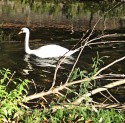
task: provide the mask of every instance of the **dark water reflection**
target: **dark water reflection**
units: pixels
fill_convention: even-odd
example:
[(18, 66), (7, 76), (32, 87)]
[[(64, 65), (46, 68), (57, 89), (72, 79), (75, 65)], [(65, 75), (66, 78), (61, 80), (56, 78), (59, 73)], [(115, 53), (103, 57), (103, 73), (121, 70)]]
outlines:
[[(24, 35), (18, 36), (17, 34), (21, 27), (27, 26), (31, 28), (30, 47), (33, 49), (37, 48), (43, 45), (50, 44), (57, 44), (70, 49), (79, 41), (82, 36), (82, 33), (88, 29), (92, 28), (99, 18), (102, 17), (102, 19), (99, 23), (96, 28), (96, 32), (94, 32), (93, 39), (97, 35), (101, 33), (105, 34), (106, 33), (114, 33), (123, 34), (125, 31), (125, 9), (124, 4), (118, 6), (112, 11), (107, 15), (103, 17), (104, 12), (117, 3), (109, 3), (105, 2), (97, 3), (90, 2), (80, 3), (81, 2), (73, 3), (67, 3), (55, 2), (57, 3), (35, 1), (35, 3), (31, 5), (27, 3), (22, 3), (18, 1), (11, 1), (3, 2), (5, 1), (0, 1), (0, 46), (0, 68), (9, 68), (13, 71), (17, 71), (17, 74), (21, 77), (25, 78), (32, 79), (37, 83), (41, 90), (50, 86), (52, 82), (56, 64), (58, 60), (56, 59), (42, 59), (32, 56), (27, 55), (24, 51)], [(104, 63), (100, 67), (104, 66), (117, 59), (125, 55), (125, 43), (116, 43), (118, 44), (97, 45), (90, 47), (85, 48), (78, 62), (77, 67), (88, 72), (88, 73), (92, 71), (92, 66), (93, 62), (91, 58), (96, 57), (98, 51), (100, 56), (109, 56), (109, 58), (104, 58)], [(65, 64), (62, 64), (57, 75), (57, 82), (61, 82), (66, 80), (67, 76), (71, 69), (78, 54), (79, 53), (75, 53), (71, 58), (68, 58)], [(106, 70), (110, 73), (120, 73), (125, 74), (125, 62), (123, 61)], [(110, 40), (120, 41), (121, 40), (125, 40), (125, 36), (118, 38), (111, 38)], [(122, 93), (120, 90), (120, 94), (125, 94), (124, 87), (122, 85)]]

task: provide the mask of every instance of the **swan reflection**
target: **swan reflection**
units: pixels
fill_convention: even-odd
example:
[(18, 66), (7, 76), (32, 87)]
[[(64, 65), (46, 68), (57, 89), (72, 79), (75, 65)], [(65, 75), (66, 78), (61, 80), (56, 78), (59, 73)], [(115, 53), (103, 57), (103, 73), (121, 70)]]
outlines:
[[(43, 58), (45, 59), (37, 57), (33, 55), (26, 54), (24, 57), (24, 61), (28, 64), (27, 65), (25, 69), (23, 69), (23, 73), (24, 75), (28, 75), (30, 71), (34, 71), (33, 65), (34, 66), (38, 66), (43, 68), (41, 69), (42, 71), (48, 73), (52, 73), (49, 71), (44, 69), (44, 68), (48, 67), (51, 68), (49, 67), (53, 68), (56, 68), (57, 65), (60, 59), (61, 58)], [(71, 56), (69, 56), (63, 60), (62, 64), (67, 64), (65, 65), (69, 64), (67, 65), (72, 64), (73, 64), (75, 60), (75, 58)], [(60, 66), (60, 69), (65, 69), (64, 66)]]

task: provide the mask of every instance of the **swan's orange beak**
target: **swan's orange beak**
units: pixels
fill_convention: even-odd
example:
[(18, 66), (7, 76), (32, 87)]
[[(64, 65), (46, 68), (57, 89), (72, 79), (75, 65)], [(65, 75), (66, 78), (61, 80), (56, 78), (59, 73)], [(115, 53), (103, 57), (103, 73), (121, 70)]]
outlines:
[(18, 34), (22, 34), (23, 33), (22, 29)]

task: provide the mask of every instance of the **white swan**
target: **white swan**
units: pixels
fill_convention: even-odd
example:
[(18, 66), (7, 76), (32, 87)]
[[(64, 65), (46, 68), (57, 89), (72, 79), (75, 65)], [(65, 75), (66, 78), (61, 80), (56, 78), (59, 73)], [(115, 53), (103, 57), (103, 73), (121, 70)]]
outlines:
[(67, 49), (58, 45), (49, 45), (43, 46), (37, 49), (33, 50), (32, 51), (29, 47), (29, 40), (30, 32), (28, 28), (22, 28), (20, 32), (17, 34), (26, 33), (25, 40), (25, 52), (28, 54), (32, 54), (37, 56), (41, 58), (47, 58), (58, 57), (65, 56), (69, 56), (78, 51), (79, 49), (79, 48), (74, 50), (70, 50), (70, 51)]

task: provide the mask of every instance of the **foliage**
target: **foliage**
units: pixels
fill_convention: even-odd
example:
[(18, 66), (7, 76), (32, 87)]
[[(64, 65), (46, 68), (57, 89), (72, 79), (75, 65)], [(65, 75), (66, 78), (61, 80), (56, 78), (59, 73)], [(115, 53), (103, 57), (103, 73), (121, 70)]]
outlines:
[(82, 79), (83, 77), (87, 77), (86, 73), (87, 74), (88, 73), (84, 70), (80, 70), (80, 68), (76, 68), (72, 73), (71, 77), (70, 75), (70, 80), (68, 81), (72, 81), (71, 82), (79, 78)]
[(93, 58), (92, 57), (93, 65), (92, 64), (93, 72), (89, 75), (93, 74), (92, 75), (96, 74), (96, 72), (100, 69), (98, 68), (103, 62), (103, 58), (106, 58), (108, 56), (104, 56), (100, 58), (99, 54), (98, 53), (97, 51), (97, 56)]
[[(13, 79), (12, 76), (14, 75), (10, 73), (12, 72), (8, 69), (2, 69), (4, 70), (0, 70), (0, 75), (1, 73), (0, 79), (1, 77), (0, 82), (0, 123), (3, 120), (11, 121), (11, 119), (17, 119), (23, 112), (22, 108), (20, 106), (19, 108), (19, 103), (23, 103), (21, 102), (24, 101), (24, 98), (27, 93), (26, 87), (27, 87), (29, 81), (27, 79), (23, 80), (19, 79)], [(15, 85), (14, 89), (10, 90), (10, 85), (13, 84)]]
[[(89, 14), (91, 13), (93, 15), (98, 13), (101, 16), (103, 16), (105, 12), (114, 6), (117, 2), (115, 0), (112, 4), (112, 2), (108, 2), (108, 0), (102, 1), (97, 2), (89, 1), (80, 2), (76, 0), (60, 0), (62, 1), (58, 0), (41, 0), (43, 1), (37, 0), (19, 0), (21, 1), (14, 0), (15, 4), (11, 6), (10, 4), (7, 4), (6, 7), (5, 7), (1, 10), (5, 12), (3, 13), (8, 13), (8, 14), (13, 11), (13, 7), (15, 10), (16, 8), (19, 9), (19, 8), (23, 10), (23, 11), (29, 7), (32, 11), (42, 14), (47, 13), (50, 15), (58, 15), (62, 13), (65, 17), (76, 20), (78, 17), (79, 16), (84, 16), (85, 14)], [(116, 17), (120, 17), (124, 16), (125, 9), (124, 4), (121, 4), (121, 6), (108, 13), (107, 16), (109, 18)], [(23, 6), (20, 5), (23, 4)], [(23, 8), (20, 8), (21, 7)]]
[(95, 111), (86, 107), (87, 106), (70, 106), (70, 108), (66, 108), (66, 107), (62, 109), (59, 109), (54, 112), (50, 111), (50, 109), (45, 111), (44, 109), (44, 111), (36, 109), (31, 111), (29, 115), (25, 112), (26, 114), (21, 117), (21, 121), (25, 122), (26, 123), (34, 122), (37, 123), (43, 122), (48, 123), (69, 123), (67, 122), (74, 123), (80, 122), (85, 123), (85, 122), (100, 123), (123, 123), (124, 119), (124, 114), (125, 113), (116, 111), (113, 109), (109, 110), (105, 110), (101, 109)]

